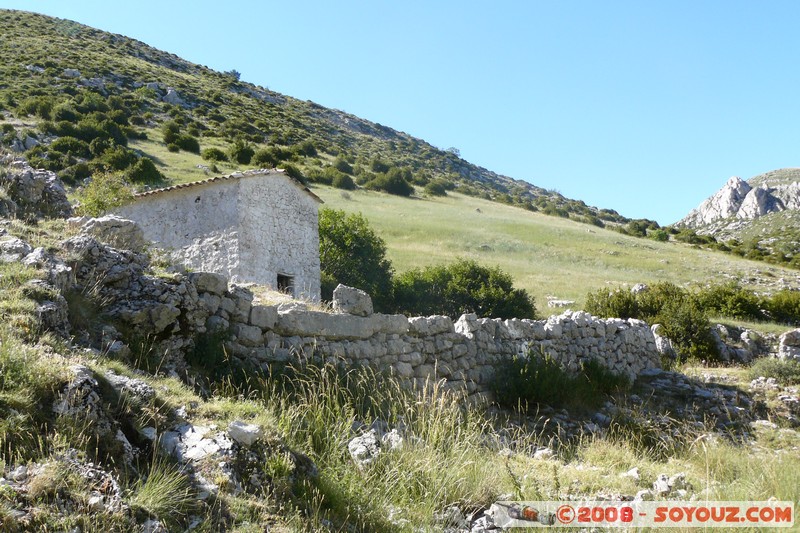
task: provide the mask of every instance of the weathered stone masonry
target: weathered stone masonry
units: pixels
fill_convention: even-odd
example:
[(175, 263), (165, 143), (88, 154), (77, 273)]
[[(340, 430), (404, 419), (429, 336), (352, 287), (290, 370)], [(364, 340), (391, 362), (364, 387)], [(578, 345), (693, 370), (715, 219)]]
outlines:
[(306, 187), (279, 170), (253, 170), (155, 190), (137, 195), (136, 201), (117, 210), (124, 217), (137, 221), (142, 228), (146, 239), (154, 242), (156, 246), (170, 250), (175, 260), (195, 270), (221, 273), (237, 283), (252, 282), (291, 292), (293, 296), (317, 300), (320, 296), (320, 273), (318, 219), (318, 206), (322, 201)]
[[(233, 355), (258, 365), (274, 362), (300, 361), (316, 357), (329, 362), (359, 363), (390, 371), (399, 377), (420, 387), (428, 380), (444, 380), (446, 388), (462, 388), (472, 395), (483, 395), (488, 392), (495, 367), (502, 360), (531, 352), (548, 354), (569, 370), (577, 370), (581, 361), (596, 358), (613, 371), (634, 378), (644, 370), (661, 366), (653, 334), (647, 324), (639, 320), (599, 319), (584, 312), (568, 312), (543, 320), (521, 320), (479, 319), (473, 314), (462, 315), (455, 323), (448, 317), (440, 316), (408, 318), (402, 315), (375, 314), (359, 316), (311, 311), (296, 303), (275, 306), (253, 305), (240, 299), (247, 293), (238, 291), (238, 300), (227, 305), (238, 310), (237, 316), (248, 320), (233, 320), (229, 323), (232, 336), (225, 346)], [(221, 309), (207, 309), (215, 314), (209, 318), (209, 327), (216, 327), (228, 321), (233, 316)], [(218, 297), (230, 299), (234, 294), (227, 293)], [(201, 294), (201, 300), (208, 302), (211, 297)], [(249, 313), (242, 312), (248, 306)]]
[[(567, 312), (544, 320), (480, 319), (468, 313), (454, 322), (446, 316), (414, 317), (370, 313), (370, 305), (338, 306), (352, 312), (328, 313), (308, 309), (304, 304), (294, 301), (278, 305), (264, 305), (254, 302), (254, 294), (245, 286), (230, 285), (227, 277), (219, 274), (200, 272), (162, 277), (146, 274), (146, 256), (131, 251), (114, 249), (87, 235), (78, 235), (62, 243), (71, 260), (68, 266), (52, 258), (73, 275), (76, 290), (92, 286), (101, 300), (109, 303), (102, 311), (124, 330), (135, 331), (139, 336), (153, 339), (153, 353), (165, 356), (163, 369), (180, 373), (186, 353), (209, 332), (222, 333), (227, 354), (262, 368), (272, 362), (303, 362), (316, 358), (332, 362), (358, 363), (390, 371), (410, 384), (422, 385), (428, 380), (444, 380), (444, 387), (464, 389), (473, 396), (486, 395), (497, 363), (515, 355), (541, 352), (550, 355), (568, 369), (576, 370), (581, 361), (594, 357), (613, 371), (633, 377), (661, 363), (654, 336), (647, 324), (638, 320), (598, 319), (584, 312)], [(103, 348), (124, 356), (126, 339), (114, 328), (105, 327)], [(54, 315), (52, 329), (69, 330), (65, 310)], [(55, 276), (60, 270), (43, 263)], [(97, 225), (86, 224), (87, 231)]]

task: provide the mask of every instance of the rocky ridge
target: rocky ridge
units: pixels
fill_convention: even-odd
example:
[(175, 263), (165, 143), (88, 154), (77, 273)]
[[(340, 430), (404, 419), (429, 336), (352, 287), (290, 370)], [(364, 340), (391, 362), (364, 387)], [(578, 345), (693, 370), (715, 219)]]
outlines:
[(678, 227), (702, 229), (704, 233), (715, 234), (727, 228), (741, 227), (741, 222), (755, 219), (772, 213), (800, 209), (800, 172), (796, 169), (782, 169), (754, 177), (747, 181), (735, 176), (730, 178), (722, 188), (675, 224)]

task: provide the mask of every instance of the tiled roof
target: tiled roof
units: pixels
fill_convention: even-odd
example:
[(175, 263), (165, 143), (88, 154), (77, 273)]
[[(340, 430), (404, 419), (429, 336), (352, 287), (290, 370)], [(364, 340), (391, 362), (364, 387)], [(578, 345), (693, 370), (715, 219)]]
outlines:
[(241, 178), (261, 175), (266, 176), (272, 174), (280, 174), (286, 176), (291, 180), (300, 188), (320, 203), (325, 203), (304, 184), (295, 178), (287, 175), (283, 169), (276, 169), (257, 169), (239, 172), (235, 172), (227, 175), (219, 176), (193, 182), (178, 184), (167, 187), (151, 190), (135, 194), (134, 198), (146, 197), (180, 189), (190, 188), (195, 186), (217, 182), (237, 179)]

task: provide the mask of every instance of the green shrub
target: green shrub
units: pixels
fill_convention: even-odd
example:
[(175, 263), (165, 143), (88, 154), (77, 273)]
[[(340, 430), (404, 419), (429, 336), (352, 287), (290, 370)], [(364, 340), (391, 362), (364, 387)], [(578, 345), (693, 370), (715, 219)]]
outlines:
[(180, 149), (188, 152), (196, 154), (200, 154), (200, 145), (198, 139), (188, 134), (181, 134), (177, 136), (174, 142)]
[(341, 157), (337, 157), (333, 164), (334, 168), (335, 168), (341, 172), (352, 175), (353, 173), (353, 168), (348, 162), (348, 161)]
[(85, 162), (79, 162), (67, 168), (58, 173), (60, 179), (64, 182), (70, 185), (75, 185), (79, 182), (91, 176), (91, 171), (89, 165)]
[(789, 359), (781, 359), (770, 357), (765, 357), (756, 360), (748, 370), (748, 378), (752, 380), (762, 376), (768, 378), (774, 378), (782, 385), (787, 386), (791, 386), (800, 384), (800, 361)]
[(174, 143), (171, 143), (166, 146), (168, 151), (172, 153), (178, 153), (180, 150), (180, 146)]
[(94, 175), (90, 183), (78, 193), (79, 205), (75, 212), (80, 215), (99, 216), (112, 209), (130, 203), (133, 199), (133, 192), (124, 177), (118, 173), (100, 173)]
[(665, 336), (670, 339), (681, 360), (719, 360), (719, 353), (712, 335), (709, 320), (701, 305), (693, 296), (687, 295), (684, 299), (668, 301), (652, 321), (662, 324)]
[(666, 242), (669, 240), (669, 236), (668, 232), (662, 229), (658, 229), (650, 232), (649, 237), (654, 240), (660, 242)]
[(286, 175), (301, 182), (301, 183), (305, 183), (306, 179), (302, 172), (295, 166), (290, 164), (285, 163), (281, 165), (282, 170), (286, 173)]
[(524, 411), (543, 405), (558, 408), (566, 407), (592, 409), (602, 405), (607, 395), (627, 389), (631, 384), (625, 376), (615, 374), (593, 359), (583, 363), (578, 373), (574, 375), (569, 374), (552, 357), (530, 354), (526, 357), (517, 357), (501, 362), (496, 368), (491, 387), (498, 404), (504, 407)]
[(800, 291), (783, 290), (774, 294), (769, 298), (764, 301), (764, 305), (772, 320), (785, 324), (800, 325)]
[(61, 137), (55, 140), (50, 145), (48, 149), (65, 154), (69, 154), (86, 159), (91, 158), (92, 155), (89, 144), (82, 140), (72, 137), (66, 136), (68, 137)]
[(636, 297), (631, 291), (626, 289), (606, 290), (601, 289), (596, 292), (591, 292), (587, 294), (585, 310), (591, 314), (596, 316), (608, 318), (623, 318), (621, 319), (635, 318), (640, 316), (638, 301)]
[(165, 180), (164, 176), (156, 167), (152, 160), (147, 157), (141, 157), (126, 173), (127, 177), (131, 182), (153, 184), (161, 182)]
[(661, 282), (652, 286), (647, 290), (634, 295), (628, 290), (623, 289), (611, 290), (601, 290), (587, 295), (586, 311), (594, 315), (606, 318), (634, 318), (646, 321), (650, 324), (660, 323), (664, 328), (664, 333), (672, 342), (682, 360), (689, 358), (698, 359), (716, 360), (719, 356), (712, 334), (708, 318), (701, 302), (695, 295), (671, 283)]
[[(384, 241), (370, 228), (366, 219), (359, 213), (347, 215), (343, 210), (321, 209), (319, 213), (320, 263), (323, 277), (329, 281), (329, 286), (340, 283), (364, 290), (372, 296), (376, 309), (388, 311), (392, 300), (392, 278), (393, 270), (390, 262), (386, 257), (386, 246)], [(332, 294), (322, 293), (323, 300), (331, 300)]]
[(95, 161), (95, 163), (108, 170), (117, 171), (125, 170), (132, 166), (137, 162), (138, 158), (137, 154), (130, 149), (120, 146), (114, 146), (104, 152), (102, 156)]
[(728, 317), (746, 320), (762, 320), (766, 318), (762, 312), (759, 298), (751, 291), (745, 290), (735, 282), (714, 285), (701, 289), (697, 294), (697, 298), (704, 309), (710, 313)]
[(447, 196), (447, 190), (446, 186), (442, 181), (438, 180), (434, 180), (426, 184), (424, 188), (425, 193), (431, 196)]
[(21, 102), (17, 108), (17, 114), (22, 117), (32, 115), (38, 116), (40, 118), (48, 120), (51, 118), (51, 112), (54, 106), (54, 101), (52, 97), (46, 96), (33, 96), (25, 99)]
[(534, 318), (536, 309), (533, 300), (525, 289), (514, 289), (512, 277), (497, 267), (487, 267), (470, 260), (461, 259), (449, 265), (428, 267), (405, 272), (395, 279), (394, 284), (395, 306), (397, 311), (412, 316), (440, 314), (456, 318), (464, 313), (473, 312), (483, 317), (514, 318)]
[(333, 187), (340, 189), (349, 190), (354, 190), (356, 187), (356, 185), (352, 178), (348, 175), (343, 173), (339, 173), (336, 177), (333, 178), (332, 183)]
[(163, 139), (164, 143), (168, 145), (171, 144), (175, 144), (180, 134), (181, 126), (180, 124), (173, 120), (171, 120), (162, 124), (161, 131), (162, 129)]
[(365, 185), (367, 189), (384, 191), (390, 194), (407, 197), (414, 193), (414, 187), (407, 181), (400, 169), (396, 168), (392, 168), (389, 172), (383, 174), (379, 174)]
[(253, 164), (262, 168), (273, 168), (278, 164), (278, 159), (276, 158), (273, 150), (268, 148), (263, 148), (256, 151), (253, 156), (252, 161)]
[(227, 162), (228, 158), (225, 152), (219, 148), (211, 147), (203, 150), (201, 156), (204, 160), (208, 161), (219, 162)]
[(231, 160), (243, 165), (249, 164), (255, 152), (251, 145), (242, 139), (236, 139), (229, 149), (228, 153)]

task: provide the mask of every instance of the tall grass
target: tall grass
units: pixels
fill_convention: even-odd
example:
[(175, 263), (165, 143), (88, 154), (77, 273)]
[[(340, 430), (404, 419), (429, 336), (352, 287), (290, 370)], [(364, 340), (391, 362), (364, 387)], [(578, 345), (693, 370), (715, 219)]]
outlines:
[[(387, 523), (387, 509), (402, 509), (401, 518), (418, 525), (428, 525), (434, 512), (454, 503), (477, 507), (485, 506), (509, 486), (502, 469), (487, 459), (486, 441), (491, 425), (480, 409), (469, 404), (458, 394), (444, 390), (439, 384), (431, 383), (422, 391), (405, 390), (398, 380), (383, 376), (368, 368), (344, 368), (326, 365), (320, 367), (292, 368), (270, 378), (264, 400), (268, 407), (279, 415), (279, 427), (293, 445), (310, 454), (322, 471), (317, 486), (324, 512), (338, 521), (353, 523), (366, 530), (397, 528), (397, 523)], [(400, 428), (406, 439), (399, 449), (383, 452), (375, 462), (362, 469), (355, 466), (347, 451), (347, 443), (370, 425), (380, 426), (382, 422), (393, 428)]]

